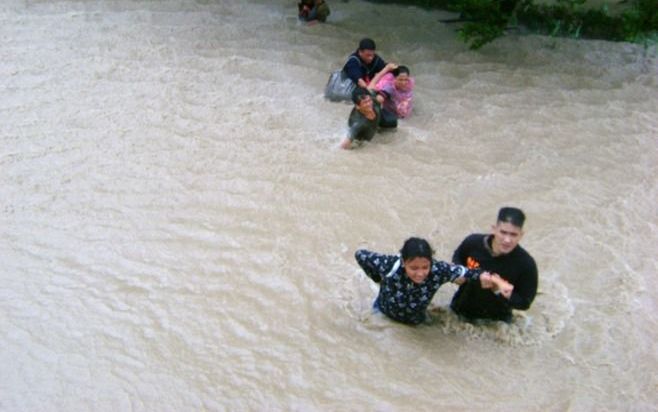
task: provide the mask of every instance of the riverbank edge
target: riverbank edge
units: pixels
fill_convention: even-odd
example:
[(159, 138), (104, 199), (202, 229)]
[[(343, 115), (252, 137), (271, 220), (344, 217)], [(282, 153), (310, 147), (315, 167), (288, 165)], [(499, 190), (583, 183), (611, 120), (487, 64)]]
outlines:
[(428, 10), (438, 9), (458, 13), (459, 18), (440, 21), (447, 24), (458, 24), (459, 36), (473, 49), (477, 49), (503, 35), (511, 29), (520, 29), (524, 32), (551, 36), (642, 43), (647, 47), (658, 44), (658, 0), (621, 0), (611, 4), (599, 1), (572, 0), (543, 2), (538, 3), (532, 0), (509, 1), (491, 0), (366, 0), (372, 3), (411, 5)]

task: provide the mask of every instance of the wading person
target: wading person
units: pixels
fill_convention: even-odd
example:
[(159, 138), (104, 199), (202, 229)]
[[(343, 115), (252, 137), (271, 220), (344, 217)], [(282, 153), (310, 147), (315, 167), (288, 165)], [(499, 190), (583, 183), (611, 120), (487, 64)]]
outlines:
[(393, 114), (398, 118), (405, 118), (410, 115), (413, 105), (413, 98), (414, 80), (410, 75), (409, 67), (388, 63), (385, 68), (375, 75), (368, 87), (369, 90), (373, 90), (384, 98), (383, 109)]
[(380, 285), (379, 293), (374, 302), (373, 307), (392, 319), (402, 323), (414, 325), (422, 323), (427, 317), (427, 309), (434, 295), (443, 283), (452, 282), (459, 284), (465, 283), (479, 283), (477, 280), (492, 281), (489, 274), (433, 259), (433, 252), (428, 242), (424, 239), (411, 237), (405, 241), (399, 255), (386, 255), (362, 249), (356, 251), (355, 256), (356, 260), (367, 276)]
[[(518, 244), (523, 236), (524, 214), (519, 208), (503, 207), (499, 211), (496, 223), (489, 234), (472, 234), (465, 238), (455, 251), (452, 259), (455, 264), (463, 265), (471, 269), (480, 269), (490, 272), (496, 283), (482, 282), (470, 282), (460, 286), (452, 298), (451, 307), (456, 313), (467, 320), (484, 319), (499, 320), (510, 322), (512, 318), (512, 309), (521, 310), (528, 310), (536, 295), (538, 280), (537, 268), (534, 260), (527, 251)], [(510, 285), (507, 289), (501, 289), (499, 285)]]
[(373, 77), (379, 72), (387, 66), (386, 62), (375, 53), (375, 44), (372, 39), (364, 38), (359, 43), (357, 50), (349, 56), (343, 67), (339, 70), (332, 72), (326, 85), (324, 94), (326, 98), (332, 101), (349, 101), (353, 92), (357, 88), (367, 88)]
[(353, 141), (368, 141), (372, 139), (379, 127), (386, 128), (393, 128), (397, 127), (397, 120), (396, 116), (382, 108), (383, 96), (377, 96), (374, 92), (361, 88), (356, 88), (352, 94), (352, 99), (354, 106), (348, 119), (348, 136), (341, 142), (340, 147), (344, 149), (351, 149)]
[(379, 56), (375, 52), (376, 46), (374, 41), (368, 38), (364, 38), (359, 43), (357, 50), (349, 56), (343, 68), (347, 76), (357, 87), (366, 88), (374, 76), (388, 64)]
[(305, 22), (309, 23), (309, 25), (314, 24), (318, 22), (325, 22), (330, 13), (330, 10), (327, 4), (324, 0), (303, 0), (298, 4), (298, 8), (299, 12), (298, 15), (299, 19)]

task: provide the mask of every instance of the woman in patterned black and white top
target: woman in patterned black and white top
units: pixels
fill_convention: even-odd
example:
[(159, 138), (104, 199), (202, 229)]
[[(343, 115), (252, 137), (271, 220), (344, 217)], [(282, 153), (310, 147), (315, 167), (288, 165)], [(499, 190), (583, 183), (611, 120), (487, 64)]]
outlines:
[(434, 295), (442, 284), (450, 281), (460, 285), (467, 281), (490, 280), (491, 276), (488, 272), (483, 272), (433, 259), (433, 250), (426, 240), (412, 237), (406, 240), (399, 255), (386, 255), (364, 250), (356, 251), (355, 258), (368, 277), (380, 285), (380, 290), (373, 306), (392, 319), (403, 323), (415, 325), (423, 322), (426, 318), (426, 311)]

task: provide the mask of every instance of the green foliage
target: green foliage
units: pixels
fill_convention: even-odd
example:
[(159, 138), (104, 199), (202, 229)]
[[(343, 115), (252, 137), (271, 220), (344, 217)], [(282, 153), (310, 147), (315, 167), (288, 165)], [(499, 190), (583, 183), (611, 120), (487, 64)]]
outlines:
[(457, 9), (461, 11), (461, 15), (467, 22), (459, 31), (459, 35), (465, 42), (470, 44), (470, 49), (477, 49), (499, 37), (503, 34), (511, 14), (506, 12), (503, 7), (503, 3), (499, 1), (485, 0), (459, 0), (457, 3)]
[(606, 7), (598, 9), (584, 9), (585, 0), (558, 0), (553, 4), (534, 4), (533, 0), (521, 0), (512, 14), (496, 9), (496, 5), (505, 4), (498, 0), (459, 0), (463, 13), (473, 17), (474, 21), (465, 25), (460, 34), (465, 41), (472, 40), (470, 48), (478, 48), (504, 34), (504, 30), (509, 21), (514, 19), (533, 32), (559, 37), (584, 38), (651, 43), (655, 43), (658, 36), (658, 0), (635, 0), (622, 15), (612, 16)]
[(622, 14), (621, 18), (621, 22), (624, 40), (635, 42), (644, 42), (645, 44), (649, 41), (655, 43), (658, 36), (658, 0), (638, 0), (634, 7)]
[(619, 16), (611, 16), (605, 7), (598, 10), (583, 10), (578, 4), (583, 0), (560, 0), (554, 5), (534, 5), (531, 1), (526, 0), (526, 6), (519, 11), (519, 20), (532, 31), (556, 36), (579, 37), (617, 41), (641, 42), (655, 37), (658, 30), (658, 0), (638, 0)]
[(613, 3), (624, 3), (625, 11), (612, 16), (606, 6), (599, 9), (586, 9), (586, 0), (556, 0), (552, 3), (535, 4), (533, 0), (369, 0), (375, 2), (412, 4), (417, 6), (429, 8), (438, 8), (459, 12), (463, 25), (459, 30), (459, 36), (473, 49), (477, 49), (503, 35), (510, 24), (519, 24), (527, 28), (532, 32), (558, 37), (587, 38), (644, 43), (646, 45), (658, 43), (658, 0), (609, 0)]
[(539, 5), (530, 4), (519, 12), (519, 20), (527, 27), (534, 32), (564, 37), (606, 38), (612, 40), (622, 40), (622, 35), (617, 21), (604, 10), (581, 10), (574, 4), (562, 5)]

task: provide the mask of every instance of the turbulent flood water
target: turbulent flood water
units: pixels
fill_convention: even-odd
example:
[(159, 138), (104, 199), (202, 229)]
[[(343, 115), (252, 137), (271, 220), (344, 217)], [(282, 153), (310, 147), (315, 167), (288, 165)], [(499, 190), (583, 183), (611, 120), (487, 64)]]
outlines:
[[(467, 50), (451, 27), (437, 23), (449, 13), (358, 1), (333, 1), (329, 23), (310, 27), (299, 25), (294, 1), (85, 1), (6, 1), (0, 5), (0, 236), (0, 411), (190, 411), (197, 410), (366, 411), (446, 410), (463, 411), (648, 411), (658, 405), (658, 306), (656, 248), (658, 237), (658, 73), (656, 51), (638, 45), (510, 35), (476, 52)], [(391, 322), (369, 310), (377, 289), (359, 270), (352, 255), (360, 247), (393, 254), (411, 234), (429, 238), (439, 259), (447, 259), (468, 233), (488, 231), (499, 206), (521, 206), (528, 216), (523, 244), (538, 261), (540, 291), (530, 311), (516, 313), (512, 324), (471, 325), (459, 322), (447, 307), (455, 286), (444, 285), (432, 304), (433, 323), (412, 328)], [(417, 84), (415, 113), (398, 128), (349, 153), (338, 149), (350, 106), (323, 100), (324, 82), (364, 36), (373, 37), (383, 58), (408, 65)]]

